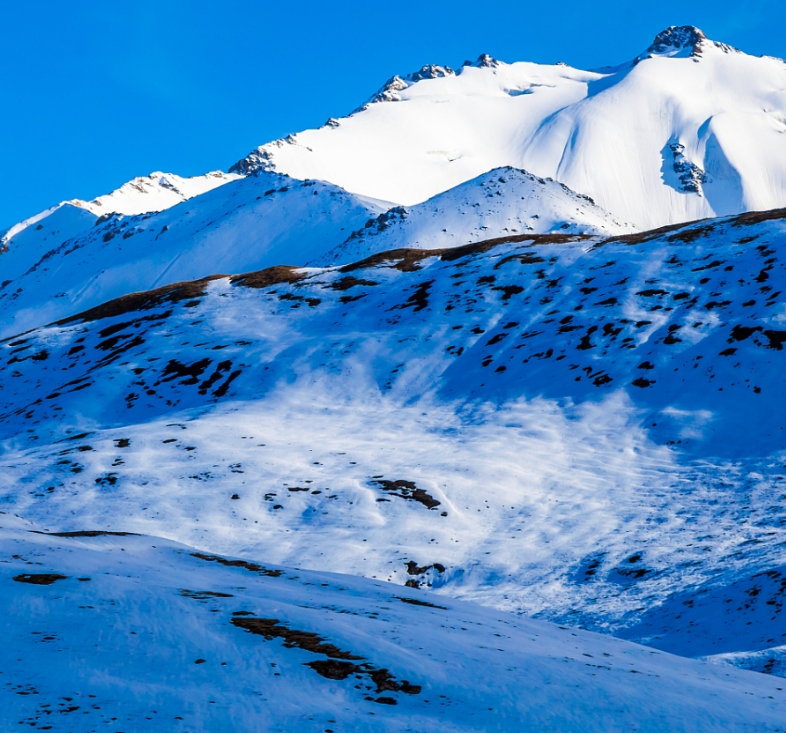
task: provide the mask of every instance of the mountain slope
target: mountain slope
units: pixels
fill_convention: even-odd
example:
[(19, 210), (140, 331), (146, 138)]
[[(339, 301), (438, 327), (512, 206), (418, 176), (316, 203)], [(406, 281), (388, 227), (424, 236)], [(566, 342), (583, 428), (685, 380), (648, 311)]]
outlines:
[(74, 207), (62, 207), (46, 220), (47, 224), (68, 217), (77, 221), (75, 229), (87, 223), (90, 227), (61, 243), (60, 235), (53, 238), (29, 228), (16, 236), (9, 251), (0, 257), (0, 266), (12, 276), (0, 290), (0, 334), (8, 335), (39, 326), (130, 292), (147, 290), (171, 282), (198, 278), (215, 273), (256, 269), (283, 262), (299, 263), (339, 245), (351, 232), (388, 208), (388, 204), (349, 194), (333, 185), (312, 181), (295, 181), (283, 175), (262, 174), (231, 182), (155, 214), (93, 218)]
[(521, 731), (605, 731), (627, 727), (642, 731), (783, 731), (786, 698), (781, 681), (683, 659), (610, 638), (521, 618), (382, 583), (336, 575), (279, 568), (204, 553), (154, 537), (109, 535), (90, 531), (64, 536), (48, 535), (19, 519), (0, 514), (0, 585), (6, 603), (0, 624), (4, 640), (3, 684), (0, 690), (0, 722), (7, 731), (24, 724), (43, 730), (256, 731), (263, 719), (266, 730), (285, 731)]
[[(98, 217), (114, 213), (132, 215), (161, 211), (240, 177), (238, 174), (215, 171), (199, 176), (185, 178), (169, 173), (154, 172), (148, 176), (135, 178), (108, 194), (100, 196), (90, 202), (77, 199), (62, 202), (58, 205), (16, 224), (4, 232), (0, 238), (0, 250), (3, 254), (10, 248), (16, 249), (25, 246), (25, 241), (19, 237), (25, 232), (29, 237), (31, 228), (35, 226), (35, 231), (47, 230), (50, 235), (60, 235), (60, 241), (64, 241), (87, 229)], [(84, 214), (84, 221), (89, 223), (80, 228), (73, 225), (63, 227), (63, 220), (50, 218), (58, 215), (61, 209), (74, 209), (92, 214), (92, 218)], [(0, 271), (5, 278), (6, 258), (0, 260)]]
[[(411, 246), (454, 246), (474, 240), (517, 232), (621, 233), (629, 230), (585, 198), (552, 181), (542, 181), (520, 170), (497, 170), (408, 211), (349, 193), (333, 185), (314, 181), (298, 181), (285, 176), (261, 172), (227, 184), (154, 215), (94, 217), (82, 208), (62, 205), (49, 216), (43, 229), (29, 227), (15, 236), (12, 248), (0, 258), (6, 278), (0, 288), (0, 335), (7, 335), (45, 324), (129, 292), (146, 290), (175, 281), (195, 279), (219, 272), (248, 271), (283, 263), (301, 264), (310, 260), (346, 263), (373, 252), (411, 242)], [(62, 240), (63, 235), (75, 232), (75, 236)]]
[[(96, 527), (159, 535), (214, 552), (266, 557), (270, 562), (375, 577), (576, 625), (649, 639), (672, 633), (660, 642), (670, 651), (701, 656), (757, 652), (744, 663), (772, 671), (786, 643), (780, 619), (786, 591), (780, 580), (785, 521), (782, 497), (784, 416), (770, 405), (784, 389), (782, 320), (786, 215), (783, 210), (611, 238), (532, 235), (438, 251), (398, 250), (338, 269), (275, 268), (242, 276), (187, 283), (122, 298), (64, 322), (2, 343), (0, 423), (3, 500), (10, 510), (58, 531)], [(670, 624), (679, 605), (708, 595), (749, 601), (731, 606), (725, 623), (707, 627), (706, 615)]]
[(632, 227), (616, 221), (587, 197), (576, 193), (555, 181), (539, 179), (524, 171), (508, 167), (493, 170), (414, 207), (397, 207), (379, 216), (375, 222), (353, 233), (345, 242), (325, 255), (312, 259), (309, 264), (344, 264), (376, 253), (399, 248), (433, 249), (458, 246), (495, 237), (529, 233), (540, 234), (559, 232), (570, 234), (620, 234), (633, 231)]
[(407, 205), (418, 203), (494, 168), (507, 165), (525, 169), (542, 178), (550, 177), (591, 198), (613, 215), (642, 229), (673, 223), (786, 205), (786, 64), (777, 58), (755, 58), (707, 38), (697, 28), (679, 27), (659, 33), (651, 47), (632, 62), (595, 71), (525, 63), (506, 64), (485, 56), (456, 73), (445, 67), (426, 67), (408, 78), (394, 77), (367, 105), (349, 117), (262, 146), (230, 170), (244, 173), (260, 168), (286, 173), (294, 177), (326, 179), (348, 190)]

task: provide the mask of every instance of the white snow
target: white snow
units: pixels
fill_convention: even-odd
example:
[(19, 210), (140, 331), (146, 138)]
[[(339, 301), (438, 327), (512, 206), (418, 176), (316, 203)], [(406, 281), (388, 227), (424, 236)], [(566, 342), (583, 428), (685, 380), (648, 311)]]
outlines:
[[(562, 182), (575, 191), (591, 196), (600, 207), (644, 230), (671, 223), (786, 205), (786, 64), (778, 59), (753, 57), (707, 39), (690, 29), (657, 38), (653, 47), (630, 63), (595, 71), (522, 62), (462, 67), (459, 73), (399, 84), (394, 93), (320, 130), (308, 130), (259, 147), (238, 169), (243, 170), (260, 166), (299, 178), (319, 178), (347, 189), (408, 206), (423, 201), (497, 167), (509, 165)], [(683, 145), (685, 159), (708, 175), (698, 192), (672, 185), (674, 160), (670, 145)]]
[[(52, 530), (115, 529), (162, 536), (213, 552), (244, 554), (278, 563), (432, 587), (442, 594), (615, 633), (688, 655), (709, 656), (778, 649), (783, 643), (779, 622), (785, 586), (776, 577), (765, 589), (758, 575), (783, 572), (783, 413), (771, 407), (784, 388), (782, 310), (776, 289), (783, 278), (783, 211), (650, 234), (590, 239), (531, 235), (531, 242), (471, 246), (434, 255), (412, 249), (338, 269), (278, 269), (127, 298), (79, 318), (3, 342), (0, 479), (7, 508)], [(708, 594), (745, 601), (721, 624), (708, 624), (697, 600)], [(670, 620), (685, 600), (697, 603), (696, 619)], [(762, 669), (770, 659), (746, 657), (748, 666)]]
[[(748, 56), (689, 27), (671, 27), (630, 63), (592, 71), (481, 58), (457, 71), (433, 65), (395, 77), (351, 116), (263, 146), (230, 170), (187, 179), (157, 172), (90, 202), (66, 201), (5, 231), (0, 242), (0, 622), (0, 728), (48, 730), (303, 731), (785, 731), (786, 608), (786, 415), (779, 404), (786, 388), (786, 209), (738, 214), (786, 205), (786, 64)], [(639, 229), (717, 215), (733, 215), (643, 232)]]
[(587, 199), (552, 181), (545, 181), (513, 168), (491, 172), (408, 211), (390, 209), (391, 204), (352, 194), (330, 184), (262, 172), (230, 183), (154, 215), (112, 217), (100, 222), (83, 209), (64, 204), (44, 220), (44, 228), (29, 226), (14, 237), (10, 250), (0, 255), (0, 335), (11, 335), (48, 323), (128, 293), (221, 273), (237, 273), (282, 264), (302, 264), (308, 261), (345, 263), (391, 247), (453, 247), (485, 239), (527, 233), (621, 233), (629, 230)]
[(374, 223), (354, 233), (337, 248), (309, 260), (309, 264), (330, 265), (356, 261), (375, 253), (401, 248), (434, 249), (453, 247), (494, 238), (538, 233), (595, 234), (620, 234), (633, 231), (633, 227), (617, 221), (587, 197), (576, 193), (559, 183), (538, 178), (524, 171), (509, 167), (496, 169), (413, 207), (397, 207), (380, 215)]
[(62, 537), (47, 535), (35, 526), (0, 513), (0, 582), (5, 603), (0, 625), (4, 639), (0, 721), (7, 731), (22, 725), (44, 730), (233, 731), (259, 730), (284, 731), (488, 731), (606, 731), (624, 729), (657, 732), (782, 732), (786, 701), (781, 680), (677, 657), (616, 639), (531, 620), (382, 583), (326, 573), (315, 573), (201, 553), (156, 537), (111, 535)]
[[(0, 277), (7, 281), (0, 291), (0, 334), (8, 335), (43, 325), (131, 292), (147, 290), (174, 282), (217, 274), (243, 272), (277, 264), (296, 264), (341, 244), (352, 232), (388, 208), (389, 204), (350, 194), (332, 185), (314, 181), (300, 182), (281, 175), (264, 173), (228, 183), (157, 214), (112, 217), (97, 225), (94, 217), (86, 218), (79, 208), (62, 207), (45, 221), (48, 225), (42, 232), (29, 227), (14, 238), (10, 251), (0, 256)], [(78, 230), (85, 223), (90, 229)], [(73, 218), (77, 224), (67, 228)]]
[[(65, 201), (17, 224), (4, 231), (0, 237), (0, 256), (0, 275), (3, 280), (19, 276), (41, 256), (51, 249), (55, 241), (59, 244), (88, 230), (99, 217), (114, 213), (130, 215), (161, 211), (241, 177), (237, 174), (215, 171), (203, 175), (186, 178), (169, 173), (155, 172), (145, 177), (134, 178), (114, 191), (90, 201), (76, 199)], [(14, 257), (7, 256), (9, 251), (13, 252)], [(49, 241), (48, 247), (44, 247), (45, 241)]]

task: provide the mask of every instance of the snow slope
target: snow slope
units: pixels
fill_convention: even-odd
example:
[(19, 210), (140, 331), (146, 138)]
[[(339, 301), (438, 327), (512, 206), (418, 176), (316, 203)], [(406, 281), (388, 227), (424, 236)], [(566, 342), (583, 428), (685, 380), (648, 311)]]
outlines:
[[(784, 599), (783, 412), (772, 408), (784, 388), (784, 210), (613, 238), (537, 235), (438, 251), (398, 250), (338, 269), (275, 268), (243, 276), (188, 283), (123, 298), (61, 323), (2, 343), (0, 415), (2, 501), (8, 509), (53, 530), (115, 529), (161, 536), (212, 552), (260, 557), (277, 564), (346, 573), (437, 589), (438, 593), (642, 640), (680, 654), (719, 658), (777, 672), (786, 642), (781, 616)], [(702, 598), (731, 599), (722, 623), (701, 612)]]
[[(64, 205), (46, 219), (46, 229), (29, 227), (15, 236), (13, 247), (0, 258), (4, 280), (0, 292), (0, 335), (9, 335), (45, 324), (129, 292), (145, 290), (176, 281), (195, 279), (221, 272), (249, 271), (280, 264), (303, 264), (312, 259), (346, 263), (370, 253), (396, 246), (454, 246), (481, 239), (519, 232), (621, 233), (629, 230), (585, 198), (552, 181), (542, 181), (520, 170), (495, 171), (408, 211), (399, 208), (389, 211), (391, 204), (351, 194), (328, 183), (298, 180), (265, 172), (234, 181), (153, 215), (96, 217), (82, 209)], [(62, 241), (63, 234), (78, 231), (78, 235)]]
[(784, 731), (786, 699), (781, 680), (679, 658), (616, 639), (521, 618), (388, 584), (332, 574), (307, 572), (207, 554), (154, 537), (109, 535), (91, 531), (55, 537), (16, 517), (0, 514), (0, 584), (4, 601), (0, 723), (5, 731), (28, 725), (42, 730), (231, 731), (332, 731), (602, 731), (628, 729), (643, 731)]
[[(0, 256), (0, 269), (8, 278), (0, 291), (0, 334), (9, 335), (42, 325), (131, 292), (151, 289), (168, 283), (199, 278), (219, 272), (237, 272), (283, 263), (297, 264), (339, 245), (350, 233), (387, 209), (389, 204), (350, 194), (329, 184), (312, 181), (300, 182), (277, 174), (262, 174), (232, 181), (161, 212), (132, 216), (110, 216), (99, 220), (75, 207), (62, 207), (45, 220), (50, 227), (60, 226), (60, 233), (50, 237), (48, 227), (39, 232), (30, 227), (16, 236), (10, 251)], [(58, 223), (63, 219), (76, 220), (76, 237), (60, 240), (67, 227)]]
[(552, 178), (591, 198), (610, 213), (643, 229), (673, 223), (786, 205), (786, 64), (777, 58), (756, 58), (706, 38), (697, 28), (673, 27), (659, 34), (649, 49), (629, 63), (593, 71), (523, 62), (508, 64), (485, 57), (456, 71), (431, 65), (408, 77), (393, 77), (369, 103), (350, 116), (261, 146), (230, 170), (244, 173), (261, 168), (299, 177), (327, 180), (348, 190), (406, 205), (414, 205), (499, 166), (509, 165)]
[[(0, 238), (0, 250), (25, 246), (18, 236), (37, 224), (36, 231), (46, 228), (51, 235), (59, 235), (63, 241), (84, 230), (100, 216), (113, 213), (132, 215), (161, 211), (240, 177), (238, 174), (214, 171), (203, 175), (186, 178), (169, 173), (155, 172), (145, 177), (136, 177), (111, 193), (100, 196), (91, 201), (75, 199), (63, 202), (7, 229)], [(93, 215), (92, 217), (84, 216), (84, 222), (91, 222), (82, 228), (73, 225), (64, 227), (62, 219), (50, 219), (62, 210), (76, 209)], [(5, 262), (0, 260), (5, 274)]]
[(383, 251), (401, 248), (431, 249), (456, 246), (514, 234), (563, 232), (573, 234), (619, 234), (633, 231), (633, 227), (616, 221), (587, 197), (576, 193), (559, 183), (538, 178), (522, 170), (507, 167), (496, 169), (413, 207), (397, 207), (380, 215), (374, 222), (355, 232), (343, 244), (320, 257), (314, 257), (309, 263), (322, 265), (343, 264)]

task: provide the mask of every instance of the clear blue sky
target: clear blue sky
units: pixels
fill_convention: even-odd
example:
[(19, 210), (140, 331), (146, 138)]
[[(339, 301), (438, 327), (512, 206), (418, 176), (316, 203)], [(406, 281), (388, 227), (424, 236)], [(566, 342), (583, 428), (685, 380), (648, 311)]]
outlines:
[(229, 166), (257, 145), (292, 132), (322, 124), (329, 117), (349, 113), (395, 73), (408, 73), (429, 62), (456, 66), (485, 52), (503, 60), (562, 61), (584, 68), (622, 62), (644, 50), (657, 32), (672, 24), (694, 24), (711, 36), (750, 53), (786, 57), (786, 2), (782, 0), (724, 0), (631, 2), (452, 0), (448, 2), (389, 2), (224, 0), (72, 0), (67, 2), (30, 0), (4, 3), (0, 13), (0, 135), (1, 229), (65, 198), (91, 198), (111, 190), (133, 176), (161, 170), (191, 175)]

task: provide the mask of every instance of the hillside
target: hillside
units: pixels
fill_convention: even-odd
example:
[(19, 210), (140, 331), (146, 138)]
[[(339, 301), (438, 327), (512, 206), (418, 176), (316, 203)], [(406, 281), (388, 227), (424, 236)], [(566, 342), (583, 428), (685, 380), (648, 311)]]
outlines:
[(190, 178), (156, 172), (91, 201), (67, 200), (0, 233), (0, 630), (0, 728), (63, 731), (490, 731), (732, 731), (786, 733), (786, 413), (779, 409), (786, 381), (786, 62), (744, 54), (690, 26), (670, 27), (631, 60), (591, 71), (482, 57), (455, 70), (436, 64), (391, 79), (351, 115), (261, 146), (229, 169)]
[[(9, 251), (28, 250), (32, 247), (31, 239), (45, 241), (47, 237), (57, 238), (61, 242), (87, 230), (100, 217), (109, 214), (135, 215), (161, 211), (240, 177), (236, 174), (216, 171), (200, 176), (185, 178), (169, 173), (155, 172), (146, 177), (136, 177), (116, 190), (91, 201), (75, 199), (63, 202), (15, 225), (4, 231), (0, 237), (0, 255)], [(0, 272), (7, 278), (9, 265), (7, 257), (0, 260)], [(28, 267), (42, 252), (36, 254), (27, 252)], [(19, 274), (18, 262), (10, 272), (12, 277)], [(47, 230), (39, 236), (33, 233)]]
[(262, 172), (228, 183), (159, 212), (140, 215), (107, 215), (99, 218), (82, 208), (63, 205), (36, 227), (29, 226), (15, 236), (8, 251), (0, 254), (0, 271), (4, 279), (0, 291), (0, 335), (7, 336), (46, 324), (130, 292), (147, 290), (173, 282), (196, 279), (222, 272), (240, 272), (278, 265), (323, 261), (346, 263), (368, 254), (405, 243), (415, 246), (451, 246), (517, 232), (621, 233), (629, 230), (585, 198), (554, 182), (538, 180), (525, 172), (508, 169), (491, 173), (408, 211), (365, 197), (351, 194), (333, 185), (317, 181), (300, 181), (276, 174)]
[(393, 585), (327, 573), (316, 573), (207, 554), (154, 537), (113, 535), (88, 531), (53, 537), (16, 518), (0, 513), (0, 585), (6, 602), (0, 624), (4, 640), (0, 721), (8, 731), (22, 725), (52, 731), (92, 730), (177, 731), (259, 730), (260, 719), (269, 731), (487, 731), (492, 721), (495, 730), (604, 731), (625, 727), (643, 731), (783, 731), (786, 703), (782, 681), (683, 659), (612, 638), (529, 620)]
[(230, 182), (163, 211), (134, 216), (112, 215), (90, 221), (81, 210), (61, 209), (49, 218), (71, 217), (90, 224), (71, 239), (52, 238), (47, 230), (20, 233), (14, 247), (0, 256), (0, 271), (15, 275), (0, 288), (0, 334), (9, 335), (51, 322), (130, 292), (147, 290), (176, 281), (194, 279), (220, 272), (235, 272), (283, 263), (297, 263), (339, 245), (353, 231), (388, 208), (388, 204), (349, 194), (333, 185), (312, 181), (300, 182), (281, 175), (264, 173)]
[(309, 261), (309, 264), (331, 265), (348, 263), (383, 251), (402, 248), (433, 249), (459, 246), (492, 238), (521, 234), (563, 233), (568, 234), (620, 234), (633, 231), (633, 227), (617, 221), (588, 198), (555, 181), (540, 179), (525, 171), (507, 167), (493, 170), (416, 206), (393, 208), (377, 217), (376, 221), (353, 233), (338, 247)]
[[(686, 655), (722, 657), (753, 668), (778, 671), (783, 651), (783, 415), (770, 407), (784, 387), (782, 311), (784, 211), (776, 211), (615, 238), (530, 235), (439, 251), (399, 250), (336, 269), (274, 268), (246, 275), (187, 283), (127, 297), (2, 345), (2, 491), (7, 509), (53, 530), (113, 529), (161, 536), (212, 552), (262, 557), (271, 563), (372, 577), (584, 627), (622, 634)], [(700, 601), (714, 594), (733, 601), (723, 622), (708, 625)], [(683, 625), (667, 622), (687, 600), (697, 606)]]

